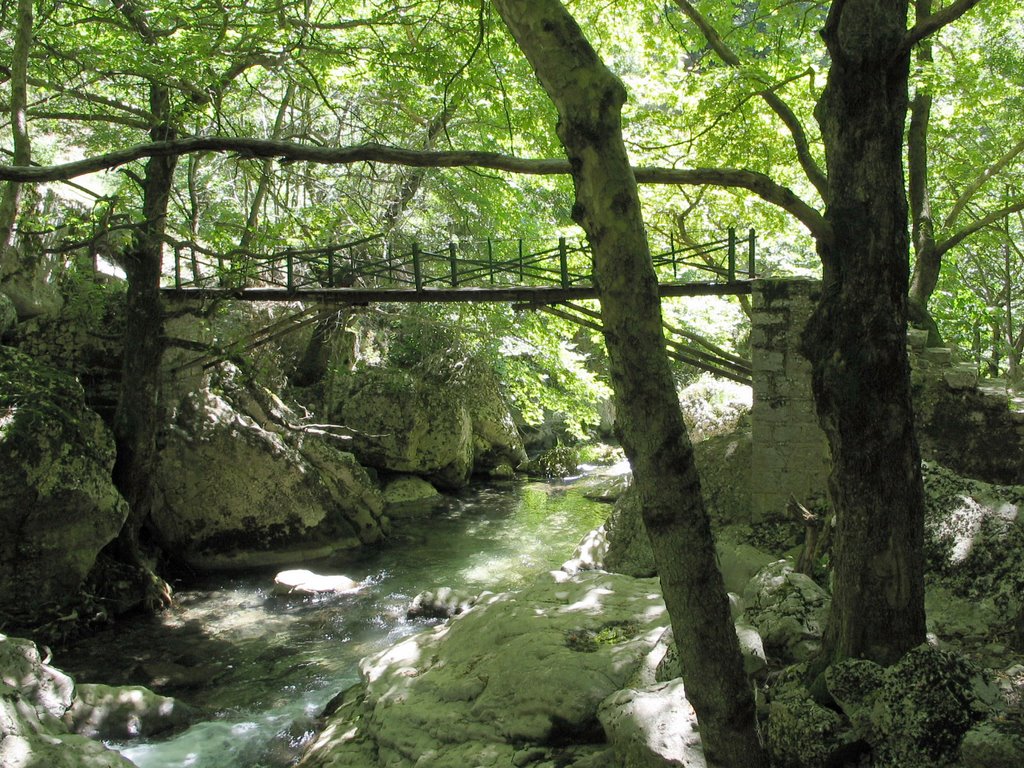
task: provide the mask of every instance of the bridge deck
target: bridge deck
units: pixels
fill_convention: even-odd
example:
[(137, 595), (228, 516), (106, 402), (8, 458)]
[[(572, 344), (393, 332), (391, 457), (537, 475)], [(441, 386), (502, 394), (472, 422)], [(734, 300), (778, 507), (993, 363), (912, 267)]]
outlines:
[[(190, 300), (229, 299), (248, 301), (314, 301), (320, 303), (363, 305), (374, 303), (460, 303), (510, 302), (528, 304), (547, 304), (598, 298), (596, 289), (591, 286), (501, 286), (497, 287), (413, 288), (366, 288), (356, 287), (318, 288), (306, 287), (292, 290), (271, 287), (253, 288), (165, 288), (161, 290), (165, 297), (173, 301)], [(752, 285), (748, 279), (721, 283), (705, 282), (669, 283), (659, 284), (659, 295), (664, 297), (750, 294)]]

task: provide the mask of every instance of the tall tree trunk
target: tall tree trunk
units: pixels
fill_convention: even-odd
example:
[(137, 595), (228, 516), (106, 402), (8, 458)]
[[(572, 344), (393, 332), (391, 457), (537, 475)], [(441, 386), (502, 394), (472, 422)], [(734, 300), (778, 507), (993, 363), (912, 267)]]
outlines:
[(907, 204), (902, 170), (903, 134), (908, 105), (909, 54), (904, 45), (908, 0), (834, 0), (823, 33), (832, 61), (829, 77), (816, 111), (826, 150), (830, 203), (825, 214), (835, 236), (817, 242), (823, 268), (823, 296), (804, 334), (804, 349), (813, 366), (812, 382), (818, 415), (833, 453), (830, 489), (837, 516), (832, 611), (820, 665), (844, 658), (864, 658), (888, 665), (925, 640), (923, 558), (923, 495), (919, 451), (914, 432), (906, 344), (908, 269)]
[[(15, 38), (12, 51), (10, 112), (13, 143), (13, 165), (28, 166), (31, 159), (31, 147), (27, 124), (27, 91), (29, 55), (33, 34), (33, 0), (18, 0)], [(8, 182), (0, 195), (0, 280), (17, 270), (18, 266), (11, 257), (10, 251), (14, 241), (14, 235), (21, 197), (21, 185), (16, 182)]]
[(742, 668), (742, 662), (690, 445), (683, 423), (664, 347), (660, 302), (635, 183), (621, 135), (621, 111), (626, 91), (598, 57), (571, 16), (557, 0), (493, 0), (559, 113), (558, 133), (572, 166), (576, 197), (573, 217), (585, 230), (594, 255), (595, 282), (600, 299), (620, 436), (632, 469), (679, 652), (687, 694), (696, 711), (705, 752), (711, 765), (752, 767), (764, 764), (755, 726), (753, 699)]
[[(942, 343), (941, 334), (928, 309), (928, 303), (937, 285), (941, 264), (941, 254), (937, 246), (929, 180), (928, 134), (933, 98), (927, 85), (920, 83), (910, 106), (910, 123), (907, 140), (908, 152), (908, 183), (913, 247), (915, 258), (908, 296), (909, 300), (909, 319), (914, 325), (929, 330), (929, 344), (938, 345)], [(934, 62), (931, 37), (921, 41), (916, 48), (916, 60), (923, 70)], [(920, 20), (931, 15), (932, 0), (916, 0), (916, 18)]]
[[(157, 458), (156, 438), (160, 423), (161, 362), (164, 349), (163, 312), (160, 283), (167, 210), (177, 157), (151, 157), (146, 165), (143, 181), (143, 218), (121, 260), (127, 276), (126, 323), (123, 342), (124, 356), (120, 396), (114, 419), (114, 430), (117, 452), (113, 475), (115, 484), (127, 501), (131, 511), (116, 543), (122, 558), (139, 569), (146, 591), (144, 599), (149, 607), (156, 608), (169, 601), (169, 588), (152, 570), (143, 555), (140, 538), (151, 512), (153, 500), (153, 479)], [(167, 89), (154, 81), (149, 88), (152, 114), (165, 121), (150, 131), (153, 142), (174, 139), (174, 131), (170, 125), (170, 104)]]

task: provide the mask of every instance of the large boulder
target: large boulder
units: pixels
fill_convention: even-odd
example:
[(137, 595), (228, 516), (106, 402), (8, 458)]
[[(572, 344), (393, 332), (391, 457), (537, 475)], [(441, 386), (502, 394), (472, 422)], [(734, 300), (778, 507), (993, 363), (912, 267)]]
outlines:
[[(984, 635), (990, 631), (1005, 637), (1019, 650), (1024, 650), (1024, 493), (1024, 486), (998, 486), (962, 477), (942, 466), (926, 462), (922, 466), (926, 496), (925, 549), (928, 570), (935, 577), (930, 587), (947, 591), (955, 600), (931, 601), (929, 620), (940, 637), (963, 633), (984, 642)], [(958, 620), (966, 611), (970, 614), (967, 621)]]
[(68, 676), (43, 662), (37, 648), (31, 641), (0, 635), (0, 765), (7, 768), (131, 768), (132, 763), (99, 743), (83, 736), (70, 733), (62, 719), (74, 704), (74, 683)]
[(456, 489), (468, 483), (473, 467), (475, 452), (472, 419), (468, 409), (456, 390), (429, 385), (403, 370), (384, 368), (365, 368), (353, 374), (349, 381), (347, 396), (340, 403), (333, 420), (353, 431), (352, 451), (368, 466), (395, 472), (424, 476), (440, 488)]
[(182, 399), (165, 431), (155, 482), (157, 492), (152, 521), (169, 552), (199, 570), (261, 566), (330, 555), (335, 552), (380, 540), (384, 534), (383, 502), (374, 481), (352, 454), (335, 448), (325, 430), (307, 430), (282, 402), (265, 391), (253, 392), (230, 388), (221, 395), (205, 388)]
[(743, 594), (746, 617), (763, 639), (764, 649), (768, 656), (788, 663), (808, 660), (819, 650), (831, 603), (830, 595), (808, 576), (794, 571), (790, 560), (780, 560), (763, 567), (748, 583)]
[(899, 765), (903, 768), (928, 768), (956, 763), (965, 734), (991, 710), (985, 698), (991, 698), (990, 687), (980, 672), (959, 656), (927, 646), (921, 646), (912, 650), (891, 667), (884, 668), (864, 660), (846, 660), (830, 667), (825, 676), (828, 691), (849, 720), (856, 736), (872, 746), (879, 765)]
[(89, 738), (110, 741), (124, 741), (137, 738), (152, 737), (185, 727), (194, 718), (194, 712), (180, 701), (156, 693), (142, 686), (112, 686), (100, 684), (82, 684), (76, 686), (74, 702), (64, 715), (64, 722), (73, 732)]
[[(481, 597), (477, 604), (445, 625), (411, 637), (383, 653), (362, 661), (362, 683), (341, 698), (321, 735), (306, 754), (303, 766), (359, 766), (461, 768), (465, 766), (546, 764), (583, 765), (583, 758), (605, 759), (606, 738), (598, 713), (604, 700), (632, 683), (665, 630), (668, 619), (656, 582), (590, 571), (571, 577), (558, 571), (547, 574), (522, 591)], [(629, 703), (622, 700), (611, 708), (619, 711)], [(622, 729), (635, 742), (635, 729)], [(608, 713), (618, 723), (625, 716)], [(638, 693), (632, 700), (638, 701), (648, 694)], [(606, 761), (590, 765), (617, 765)]]
[(41, 258), (24, 255), (15, 250), (6, 255), (5, 261), (18, 260), (18, 268), (9, 275), (3, 275), (3, 290), (15, 307), (19, 318), (24, 319), (45, 315), (55, 316), (60, 312), (64, 304), (57, 273), (63, 269), (63, 256), (50, 255)]
[(500, 474), (508, 474), (526, 461), (527, 457), (523, 442), (507, 403), (501, 391), (500, 381), (494, 371), (480, 360), (472, 360), (463, 370), (463, 374), (459, 382), (472, 425), (474, 456), (473, 464), (475, 472)]
[(110, 480), (115, 454), (113, 439), (99, 417), (85, 406), (82, 389), (73, 377), (53, 369), (9, 347), (0, 347), (0, 531), (0, 613), (29, 626), (45, 615), (44, 607), (62, 606), (74, 601), (100, 550), (118, 535), (129, 509)]

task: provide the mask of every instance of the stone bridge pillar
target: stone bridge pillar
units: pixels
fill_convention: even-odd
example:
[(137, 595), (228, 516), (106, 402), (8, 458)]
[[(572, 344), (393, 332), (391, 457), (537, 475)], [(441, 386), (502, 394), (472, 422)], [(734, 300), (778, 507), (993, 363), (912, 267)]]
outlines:
[(786, 517), (786, 504), (791, 495), (806, 506), (826, 493), (830, 460), (828, 444), (815, 415), (811, 387), (810, 363), (798, 351), (800, 335), (820, 294), (820, 281), (805, 279), (764, 279), (753, 282), (751, 348), (753, 376), (751, 497), (753, 521)]

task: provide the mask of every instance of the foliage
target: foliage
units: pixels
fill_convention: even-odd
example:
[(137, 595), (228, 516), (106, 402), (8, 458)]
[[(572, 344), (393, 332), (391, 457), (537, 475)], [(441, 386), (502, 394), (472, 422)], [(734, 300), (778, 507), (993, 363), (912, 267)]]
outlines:
[(584, 356), (566, 339), (576, 332), (564, 321), (531, 312), (517, 312), (504, 304), (441, 307), (421, 306), (405, 309), (395, 316), (387, 343), (388, 350), (385, 360), (389, 365), (411, 370), (439, 384), (452, 384), (462, 368), (475, 364), (484, 364), (496, 371), (509, 402), (525, 424), (539, 425), (547, 415), (561, 415), (570, 434), (580, 439), (601, 420), (597, 410), (600, 401), (608, 396), (608, 387), (590, 367), (599, 362), (603, 349), (593, 347), (593, 356)]

